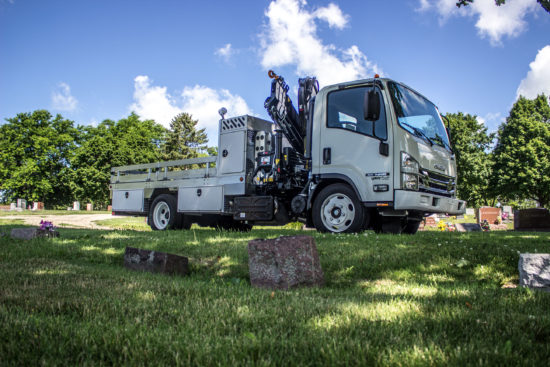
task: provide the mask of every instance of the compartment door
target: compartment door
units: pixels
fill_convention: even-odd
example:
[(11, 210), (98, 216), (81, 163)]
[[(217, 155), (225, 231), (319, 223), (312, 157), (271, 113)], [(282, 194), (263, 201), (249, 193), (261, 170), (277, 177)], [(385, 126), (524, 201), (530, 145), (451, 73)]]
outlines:
[(238, 131), (224, 134), (220, 137), (220, 145), (218, 153), (220, 164), (220, 174), (228, 174), (243, 173), (244, 169), (244, 164), (246, 141), (246, 131)]
[(143, 212), (144, 206), (144, 189), (134, 189), (132, 190), (113, 190), (112, 209), (114, 211), (142, 212)]

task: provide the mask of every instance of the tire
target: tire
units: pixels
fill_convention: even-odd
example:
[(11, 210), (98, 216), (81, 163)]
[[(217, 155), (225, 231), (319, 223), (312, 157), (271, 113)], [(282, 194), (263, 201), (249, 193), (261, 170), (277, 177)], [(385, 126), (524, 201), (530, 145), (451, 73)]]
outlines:
[(393, 234), (401, 234), (403, 231), (405, 227), (403, 220), (401, 217), (396, 217), (392, 218), (387, 218), (389, 219), (384, 218), (382, 223), (381, 230), (382, 228), (382, 233)]
[(154, 199), (149, 211), (148, 222), (152, 230), (164, 230), (176, 228), (178, 224), (177, 204), (176, 199), (173, 195), (165, 194), (161, 194)]
[(403, 233), (410, 234), (414, 234), (418, 231), (421, 221), (419, 221), (409, 220), (405, 226)]
[(319, 193), (315, 200), (312, 213), (313, 223), (316, 229), (321, 232), (344, 233), (351, 233), (360, 231), (363, 227), (365, 220), (365, 210), (353, 190), (347, 185), (338, 183), (327, 186)]

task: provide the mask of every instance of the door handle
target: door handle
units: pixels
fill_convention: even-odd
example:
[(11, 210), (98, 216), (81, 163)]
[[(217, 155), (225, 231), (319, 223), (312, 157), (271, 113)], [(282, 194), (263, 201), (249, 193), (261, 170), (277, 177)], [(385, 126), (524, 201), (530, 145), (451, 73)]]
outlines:
[(331, 164), (331, 148), (329, 147), (323, 149), (323, 164), (327, 165), (330, 164)]

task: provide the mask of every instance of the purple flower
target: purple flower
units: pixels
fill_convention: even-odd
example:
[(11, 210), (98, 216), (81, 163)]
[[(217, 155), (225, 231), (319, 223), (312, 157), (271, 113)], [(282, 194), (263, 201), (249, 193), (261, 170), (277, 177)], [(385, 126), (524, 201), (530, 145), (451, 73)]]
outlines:
[(48, 221), (41, 220), (40, 223), (40, 227), (39, 229), (41, 230), (54, 231), (55, 227), (54, 227), (52, 222)]

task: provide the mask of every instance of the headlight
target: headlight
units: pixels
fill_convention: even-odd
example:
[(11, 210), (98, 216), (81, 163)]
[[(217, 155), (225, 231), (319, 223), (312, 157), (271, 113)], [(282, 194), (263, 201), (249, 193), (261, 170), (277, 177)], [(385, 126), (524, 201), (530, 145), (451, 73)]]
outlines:
[(411, 173), (418, 174), (419, 172), (419, 163), (409, 154), (405, 152), (401, 152), (401, 172)]
[(406, 190), (412, 190), (417, 191), (419, 188), (419, 181), (420, 167), (418, 162), (409, 154), (405, 152), (401, 152), (401, 180), (402, 188)]
[(402, 185), (403, 189), (409, 190), (413, 190), (417, 191), (418, 189), (418, 176), (413, 174), (403, 173), (402, 174)]

